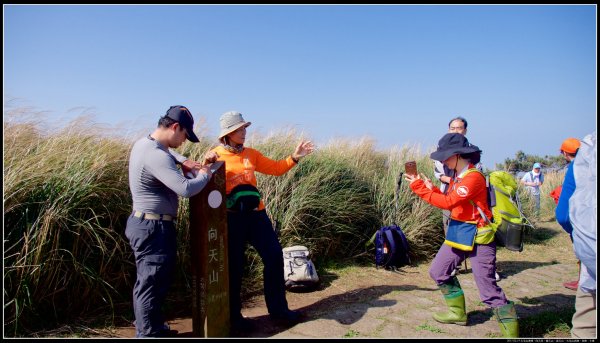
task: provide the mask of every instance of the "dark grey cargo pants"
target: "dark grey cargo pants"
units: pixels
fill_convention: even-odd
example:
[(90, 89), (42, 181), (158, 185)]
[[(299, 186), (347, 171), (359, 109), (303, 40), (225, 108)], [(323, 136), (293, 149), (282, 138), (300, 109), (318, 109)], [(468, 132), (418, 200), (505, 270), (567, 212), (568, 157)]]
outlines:
[(173, 280), (177, 249), (175, 223), (171, 221), (141, 219), (132, 215), (128, 218), (125, 234), (129, 241), (134, 253), (137, 271), (137, 278), (133, 288), (133, 305), (136, 327), (136, 337), (152, 337), (159, 336), (164, 329), (164, 320), (161, 310), (169, 287)]

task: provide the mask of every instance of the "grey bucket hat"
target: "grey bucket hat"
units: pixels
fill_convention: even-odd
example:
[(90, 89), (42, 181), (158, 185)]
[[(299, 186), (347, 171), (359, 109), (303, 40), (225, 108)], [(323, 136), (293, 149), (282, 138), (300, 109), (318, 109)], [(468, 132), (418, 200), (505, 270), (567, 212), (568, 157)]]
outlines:
[(247, 122), (243, 119), (242, 114), (236, 111), (230, 111), (223, 114), (220, 119), (220, 125), (221, 131), (218, 138), (220, 139), (232, 132), (242, 127), (247, 127), (251, 125), (251, 122)]
[(447, 133), (439, 140), (437, 150), (430, 154), (430, 158), (438, 161), (442, 162), (454, 155), (459, 154), (467, 154), (477, 152), (481, 153), (481, 150), (477, 146), (470, 144), (466, 137), (464, 135), (457, 133)]

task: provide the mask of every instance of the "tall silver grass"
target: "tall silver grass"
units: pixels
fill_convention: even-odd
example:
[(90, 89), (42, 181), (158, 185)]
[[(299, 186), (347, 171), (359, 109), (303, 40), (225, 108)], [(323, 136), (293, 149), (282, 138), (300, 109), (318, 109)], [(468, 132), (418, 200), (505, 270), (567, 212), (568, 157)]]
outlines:
[(4, 125), (4, 280), (4, 300), (5, 327), (15, 332), (35, 326), (39, 321), (51, 322), (53, 318), (59, 318), (86, 311), (98, 306), (112, 307), (115, 300), (122, 300), (120, 293), (130, 281), (131, 266), (128, 258), (129, 252), (123, 238), (122, 223), (130, 210), (130, 197), (127, 181), (127, 158), (129, 145), (116, 138), (99, 135), (98, 129), (80, 118), (61, 130), (48, 135), (38, 129), (39, 124), (31, 121), (11, 121), (5, 118)]

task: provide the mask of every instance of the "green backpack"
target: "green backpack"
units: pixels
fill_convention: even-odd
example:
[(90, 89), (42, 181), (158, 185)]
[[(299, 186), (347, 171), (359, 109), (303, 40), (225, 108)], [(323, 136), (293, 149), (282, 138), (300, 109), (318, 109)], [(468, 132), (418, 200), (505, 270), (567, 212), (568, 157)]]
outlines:
[[(509, 173), (505, 171), (494, 171), (485, 177), (488, 193), (488, 204), (493, 214), (493, 218), (488, 218), (484, 215), (482, 210), (478, 208), (483, 217), (489, 222), (491, 227), (495, 230), (495, 240), (497, 245), (505, 247), (510, 250), (519, 252), (523, 250), (523, 236), (526, 226), (529, 226), (528, 221), (521, 211), (521, 206), (517, 191), (518, 185), (514, 177)], [(468, 171), (473, 171), (482, 172), (476, 169), (472, 169)]]

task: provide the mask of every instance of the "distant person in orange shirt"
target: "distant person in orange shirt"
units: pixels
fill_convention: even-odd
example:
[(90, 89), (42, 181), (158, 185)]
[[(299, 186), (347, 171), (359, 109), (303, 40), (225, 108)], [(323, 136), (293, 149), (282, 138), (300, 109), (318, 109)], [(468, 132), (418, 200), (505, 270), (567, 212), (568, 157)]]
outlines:
[(309, 141), (301, 141), (289, 157), (281, 160), (273, 160), (264, 156), (257, 150), (244, 146), (247, 128), (252, 122), (246, 122), (240, 112), (230, 111), (221, 115), (219, 140), (221, 144), (212, 150), (218, 155), (217, 161), (225, 161), (227, 207), (229, 270), (230, 314), (232, 328), (237, 331), (246, 331), (251, 329), (252, 323), (241, 314), (241, 290), (246, 244), (250, 243), (257, 251), (264, 265), (263, 277), (265, 301), (271, 318), (286, 324), (298, 323), (301, 316), (299, 312), (290, 310), (286, 299), (282, 248), (271, 222), (266, 212), (264, 203), (258, 190), (255, 172), (278, 176), (282, 175), (298, 164), (301, 159), (313, 152), (315, 146)]
[(554, 200), (556, 205), (558, 205), (559, 198), (562, 191), (562, 184), (558, 186), (549, 193), (549, 196)]
[(430, 277), (435, 281), (443, 295), (449, 310), (447, 313), (436, 313), (432, 316), (436, 321), (447, 324), (467, 325), (467, 318), (464, 294), (457, 277), (452, 274), (453, 270), (467, 257), (471, 259), (472, 271), (478, 288), (481, 301), (491, 309), (497, 318), (503, 337), (515, 338), (519, 336), (518, 318), (513, 302), (509, 301), (495, 279), (496, 263), (496, 244), (494, 240), (494, 231), (489, 227), (487, 218), (492, 218), (492, 213), (487, 203), (487, 191), (485, 177), (475, 168), (480, 159), (481, 150), (476, 146), (470, 144), (464, 135), (457, 133), (448, 133), (439, 140), (437, 150), (430, 155), (432, 159), (440, 161), (446, 166), (454, 171), (445, 195), (428, 178), (405, 174), (405, 178), (410, 184), (412, 191), (428, 203), (439, 208), (450, 210), (450, 218), (445, 240), (435, 257), (429, 270)]

